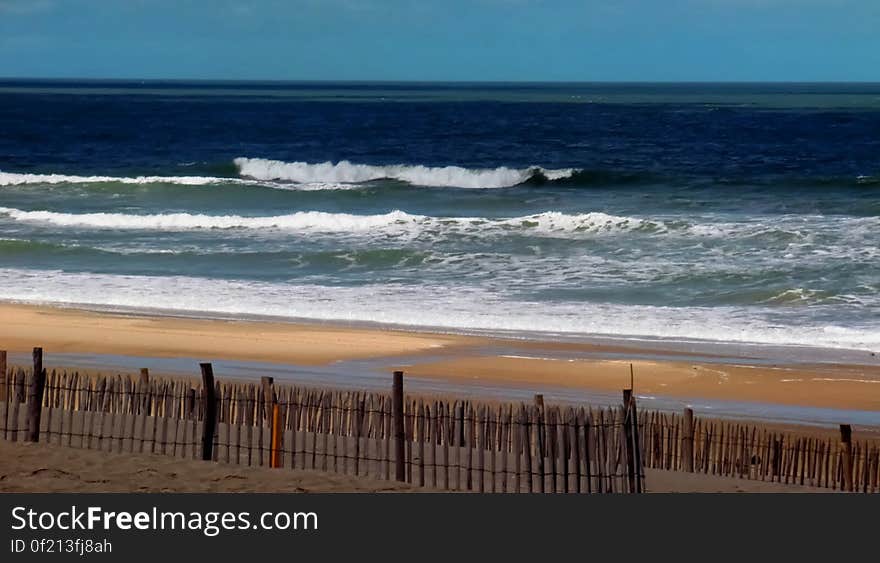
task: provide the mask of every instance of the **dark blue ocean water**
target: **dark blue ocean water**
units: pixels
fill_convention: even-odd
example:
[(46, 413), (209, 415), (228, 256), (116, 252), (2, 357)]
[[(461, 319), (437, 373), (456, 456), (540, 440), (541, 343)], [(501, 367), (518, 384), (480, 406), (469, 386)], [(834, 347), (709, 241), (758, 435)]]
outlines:
[(777, 343), (880, 349), (880, 85), (719, 84), (349, 84), (0, 81), (0, 298), (135, 308), (391, 323), (468, 330), (550, 332)]

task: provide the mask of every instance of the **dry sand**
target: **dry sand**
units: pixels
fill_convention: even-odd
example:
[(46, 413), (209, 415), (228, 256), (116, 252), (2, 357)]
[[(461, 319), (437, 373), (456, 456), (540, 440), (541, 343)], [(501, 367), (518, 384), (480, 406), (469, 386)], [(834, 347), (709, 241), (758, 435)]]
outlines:
[[(305, 493), (336, 492), (430, 492), (403, 484), (366, 478), (301, 470), (253, 468), (143, 454), (117, 454), (43, 444), (15, 443), (0, 440), (0, 492), (301, 492)], [(647, 490), (654, 492), (832, 492), (827, 490), (775, 483), (657, 470), (646, 470)]]
[(817, 488), (780, 483), (715, 476), (698, 473), (675, 472), (656, 469), (645, 469), (646, 492), (655, 493), (832, 493), (837, 491), (831, 489)]
[[(490, 381), (501, 384), (564, 387), (614, 392), (629, 386), (629, 360), (563, 359), (552, 354), (611, 352), (626, 357), (628, 353), (645, 357), (645, 349), (597, 345), (585, 343), (521, 341), (371, 328), (338, 327), (333, 325), (250, 321), (230, 321), (125, 315), (22, 305), (0, 304), (0, 349), (23, 353), (41, 345), (49, 352), (109, 354), (156, 357), (183, 357), (210, 360), (245, 360), (314, 365), (343, 360), (389, 357), (389, 370), (394, 367), (392, 356), (433, 356), (404, 367), (408, 376), (440, 378), (458, 381)], [(880, 361), (872, 365), (754, 365), (690, 361), (675, 352), (649, 351), (656, 361), (634, 360), (636, 393), (673, 397), (767, 402), (787, 405), (880, 411)], [(502, 348), (506, 357), (492, 351)]]
[(125, 315), (56, 308), (0, 304), (0, 343), (9, 351), (28, 352), (36, 345), (58, 353), (85, 353), (169, 357), (180, 357), (285, 362), (310, 365), (323, 364), (333, 361), (411, 354), (464, 344), (466, 339), (462, 337), (423, 333), (272, 322), (208, 320)]
[(301, 492), (360, 492), (409, 491), (414, 490), (409, 485), (360, 477), (302, 470), (245, 467), (146, 454), (119, 454), (42, 444), (0, 441), (0, 491), (5, 492)]

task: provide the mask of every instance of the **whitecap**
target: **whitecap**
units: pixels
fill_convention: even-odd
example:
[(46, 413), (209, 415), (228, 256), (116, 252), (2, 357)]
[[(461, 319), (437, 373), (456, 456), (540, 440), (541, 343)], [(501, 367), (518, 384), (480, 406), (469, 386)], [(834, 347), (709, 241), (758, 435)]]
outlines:
[(482, 169), (472, 169), (456, 166), (434, 167), (419, 165), (382, 165), (357, 164), (347, 161), (315, 163), (299, 162), (288, 162), (258, 158), (238, 157), (234, 161), (242, 176), (259, 180), (278, 180), (304, 184), (330, 183), (357, 184), (383, 179), (393, 179), (416, 185), (430, 187), (491, 188), (511, 187), (520, 184), (539, 174), (550, 180), (557, 180), (573, 176), (575, 169), (545, 169), (540, 167), (518, 168), (503, 167)]

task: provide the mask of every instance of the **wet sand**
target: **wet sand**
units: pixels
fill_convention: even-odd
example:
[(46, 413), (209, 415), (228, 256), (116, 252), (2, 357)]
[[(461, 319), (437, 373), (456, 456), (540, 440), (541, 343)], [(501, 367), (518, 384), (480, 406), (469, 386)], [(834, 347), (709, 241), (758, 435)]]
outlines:
[(519, 340), (360, 327), (256, 321), (233, 321), (118, 314), (22, 305), (0, 304), (0, 348), (24, 354), (34, 346), (43, 346), (49, 359), (52, 353), (104, 354), (128, 356), (217, 360), (243, 360), (307, 366), (325, 366), (349, 360), (373, 360), (371, 369), (404, 369), (411, 377), (450, 381), (465, 393), (484, 384), (592, 390), (617, 393), (630, 383), (629, 364), (634, 364), (636, 394), (735, 401), (880, 412), (880, 361), (868, 354), (864, 365), (823, 363), (775, 363), (736, 357), (613, 344), (605, 345), (564, 341)]
[(630, 365), (633, 366), (635, 391), (637, 395), (662, 395), (675, 397), (764, 402), (798, 406), (864, 410), (880, 410), (880, 367), (828, 365), (783, 366), (714, 364), (673, 361), (565, 359), (491, 356), (450, 359), (427, 363), (415, 363), (405, 367), (407, 375), (460, 380), (463, 384), (487, 381), (504, 381), (514, 385), (544, 385), (567, 388), (586, 388), (614, 392), (630, 387)]

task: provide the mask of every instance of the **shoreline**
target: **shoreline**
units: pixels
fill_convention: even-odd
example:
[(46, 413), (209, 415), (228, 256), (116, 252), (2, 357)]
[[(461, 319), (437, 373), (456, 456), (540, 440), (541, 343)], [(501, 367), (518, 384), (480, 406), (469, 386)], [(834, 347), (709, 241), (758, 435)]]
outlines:
[(102, 311), (74, 308), (0, 302), (0, 340), (9, 351), (28, 351), (35, 345), (63, 353), (83, 353), (169, 357), (203, 357), (207, 359), (221, 359), (288, 362), (306, 365), (320, 365), (334, 361), (418, 353), (447, 347), (464, 345), (464, 338), (450, 335), (359, 328), (328, 324), (303, 324), (266, 321), (209, 319)]
[(69, 302), (48, 302), (11, 300), (0, 297), (0, 313), (7, 307), (48, 311), (65, 311), (135, 319), (197, 321), (240, 324), (267, 325), (360, 332), (367, 331), (465, 340), (511, 343), (517, 346), (558, 350), (575, 349), (589, 349), (598, 352), (637, 354), (663, 357), (674, 356), (701, 358), (728, 363), (740, 359), (753, 363), (815, 364), (880, 365), (880, 352), (862, 348), (850, 348), (733, 340), (727, 341), (692, 338), (613, 334), (477, 329), (410, 324), (400, 324), (365, 320), (325, 319), (254, 314), (230, 314), (210, 311), (131, 307)]
[(29, 352), (34, 346), (43, 346), (49, 354), (92, 354), (163, 358), (201, 358), (207, 361), (232, 360), (283, 364), (296, 374), (295, 366), (312, 367), (317, 378), (327, 366), (381, 372), (403, 369), (414, 378), (447, 381), (467, 394), (487, 384), (532, 389), (552, 388), (614, 393), (629, 385), (629, 364), (633, 365), (637, 393), (690, 400), (742, 401), (787, 406), (880, 412), (880, 362), (861, 364), (824, 362), (776, 362), (766, 358), (615, 344), (596, 344), (566, 340), (522, 340), (316, 323), (307, 324), (244, 320), (216, 320), (91, 311), (79, 309), (0, 303), (0, 348), (15, 353)]

